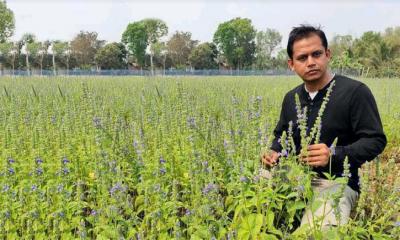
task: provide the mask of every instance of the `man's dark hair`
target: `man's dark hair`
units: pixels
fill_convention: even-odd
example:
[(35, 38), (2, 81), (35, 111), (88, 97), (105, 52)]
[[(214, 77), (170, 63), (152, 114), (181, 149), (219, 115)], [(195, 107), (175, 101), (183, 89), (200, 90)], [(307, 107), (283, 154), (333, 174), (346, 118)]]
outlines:
[(301, 25), (298, 27), (294, 27), (290, 33), (289, 36), (287, 47), (287, 52), (290, 59), (294, 58), (293, 57), (293, 46), (295, 41), (303, 39), (308, 37), (313, 34), (314, 34), (320, 37), (323, 47), (324, 45), (325, 51), (328, 47), (328, 44), (327, 39), (324, 32), (319, 28), (321, 27), (316, 27), (309, 25)]

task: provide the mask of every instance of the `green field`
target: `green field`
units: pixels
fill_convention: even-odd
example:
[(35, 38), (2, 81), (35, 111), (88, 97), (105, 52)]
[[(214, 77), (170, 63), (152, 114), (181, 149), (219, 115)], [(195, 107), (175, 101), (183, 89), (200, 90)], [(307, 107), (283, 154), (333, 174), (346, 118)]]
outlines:
[[(399, 167), (394, 162), (399, 161), (400, 125), (400, 79), (363, 79), (375, 96), (388, 139), (388, 145), (380, 160), (369, 163), (363, 170), (364, 191), (348, 225), (322, 233), (319, 229), (294, 233), (306, 201), (313, 193), (299, 191), (299, 185), (308, 188), (310, 177), (303, 167), (294, 162), (288, 163), (289, 168), (280, 168), (273, 181), (261, 178), (259, 157), (261, 149), (267, 146), (272, 139), (271, 134), (279, 116), (281, 103), (285, 93), (302, 81), (295, 77), (175, 77), (161, 78), (125, 77), (98, 77), (38, 78), (1, 78), (0, 83), (0, 192), (0, 239), (262, 239), (304, 239), (305, 234), (316, 238), (343, 239), (345, 235), (352, 239), (394, 239), (400, 236), (400, 186)], [(305, 175), (301, 181), (294, 176)]]

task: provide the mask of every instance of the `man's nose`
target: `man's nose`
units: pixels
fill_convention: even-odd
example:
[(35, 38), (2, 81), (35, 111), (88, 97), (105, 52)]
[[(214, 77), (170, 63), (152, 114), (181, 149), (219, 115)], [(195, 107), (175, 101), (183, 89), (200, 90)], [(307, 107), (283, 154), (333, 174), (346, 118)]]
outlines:
[(316, 65), (315, 60), (312, 56), (308, 56), (307, 61), (307, 65), (308, 67), (312, 67)]

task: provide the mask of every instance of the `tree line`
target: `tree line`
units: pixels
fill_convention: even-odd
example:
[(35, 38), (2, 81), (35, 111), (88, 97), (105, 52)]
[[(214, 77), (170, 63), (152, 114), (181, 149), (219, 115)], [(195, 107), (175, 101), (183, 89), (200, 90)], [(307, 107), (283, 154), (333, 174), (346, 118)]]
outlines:
[[(167, 40), (168, 26), (162, 19), (148, 18), (128, 24), (121, 36), (121, 42), (108, 43), (98, 38), (98, 32), (81, 31), (70, 41), (54, 40), (38, 41), (33, 33), (25, 33), (19, 41), (9, 41), (15, 29), (15, 23), (13, 12), (7, 7), (5, 2), (0, 1), (0, 69), (35, 71), (50, 70), (54, 71), (76, 69), (88, 70), (111, 69), (144, 69), (152, 71), (163, 69), (219, 69), (252, 70), (287, 69), (287, 58), (286, 49), (281, 47), (282, 35), (276, 30), (268, 28), (261, 31), (256, 30), (249, 18), (235, 18), (219, 24), (211, 42), (201, 42), (192, 38), (192, 33), (183, 31), (176, 31)], [(350, 69), (366, 76), (400, 76), (400, 27), (391, 27), (382, 32), (367, 31), (358, 38), (348, 35), (336, 35), (328, 42), (332, 52), (332, 68), (344, 70)]]

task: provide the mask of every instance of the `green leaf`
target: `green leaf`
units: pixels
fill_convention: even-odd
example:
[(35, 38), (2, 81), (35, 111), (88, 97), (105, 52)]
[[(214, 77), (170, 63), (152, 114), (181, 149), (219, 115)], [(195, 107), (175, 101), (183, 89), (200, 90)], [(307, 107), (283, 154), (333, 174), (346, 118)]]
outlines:
[(296, 211), (302, 209), (303, 209), (307, 206), (306, 205), (304, 202), (298, 201), (299, 202), (295, 202), (291, 205), (290, 206), (288, 209), (289, 212)]
[(198, 229), (197, 229), (191, 237), (191, 239), (195, 240), (196, 239), (208, 239), (212, 236), (209, 235), (209, 230), (204, 226), (202, 226)]
[(242, 204), (238, 204), (235, 209), (234, 214), (234, 220), (237, 219), (238, 219), (238, 217), (242, 214), (242, 210), (244, 207), (244, 205)]
[(283, 236), (282, 232), (279, 230), (275, 228), (274, 223), (275, 217), (275, 213), (271, 211), (267, 213), (267, 219), (266, 223), (267, 227), (267, 232), (269, 233), (276, 234), (273, 236)]
[(335, 240), (340, 239), (340, 237), (337, 231), (337, 228), (330, 228), (324, 233), (324, 237), (326, 237), (326, 239)]
[(326, 178), (330, 180), (334, 180), (335, 178), (335, 177), (333, 174), (332, 176), (328, 173), (327, 172), (323, 172), (323, 174)]
[(230, 195), (226, 197), (225, 201), (225, 205), (226, 207), (230, 207), (233, 203), (233, 197), (234, 196)]
[(275, 235), (271, 234), (261, 233), (257, 239), (268, 240), (279, 240)]
[(267, 214), (267, 224), (266, 222), (268, 229), (272, 229), (276, 228), (274, 226), (274, 216), (275, 218), (274, 212), (270, 211)]
[(290, 194), (286, 196), (287, 199), (294, 198), (298, 196), (298, 193), (296, 192), (291, 192)]
[(145, 196), (141, 195), (137, 197), (135, 201), (135, 206), (137, 209), (139, 205), (140, 206), (144, 204), (144, 197)]
[(248, 215), (244, 218), (242, 220), (239, 231), (239, 239), (248, 239), (249, 237), (253, 237), (257, 236), (261, 229), (263, 222), (263, 218), (265, 217), (261, 214), (251, 214), (249, 215)]
[(310, 227), (311, 226), (307, 223), (300, 226), (300, 227), (295, 230), (292, 234), (293, 239), (306, 239), (307, 233)]
[(109, 238), (101, 234), (98, 234), (96, 238), (96, 240), (108, 240)]
[(238, 239), (244, 239), (242, 240), (250, 239), (250, 232), (244, 229), (239, 229), (238, 234)]

